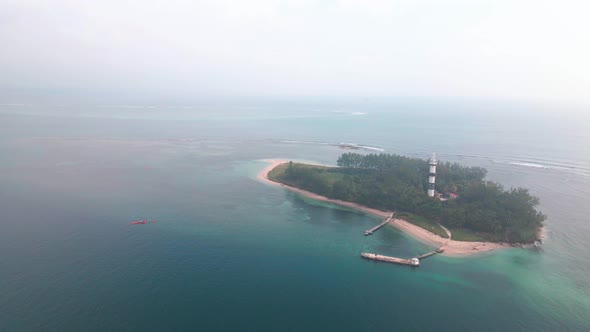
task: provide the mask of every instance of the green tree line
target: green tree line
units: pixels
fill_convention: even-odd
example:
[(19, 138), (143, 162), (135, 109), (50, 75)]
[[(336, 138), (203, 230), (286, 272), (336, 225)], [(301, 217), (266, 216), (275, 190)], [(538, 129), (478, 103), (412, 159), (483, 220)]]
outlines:
[(531, 242), (537, 239), (538, 231), (546, 217), (535, 209), (539, 202), (538, 198), (530, 195), (527, 189), (521, 188), (504, 189), (500, 184), (484, 180), (488, 171), (479, 167), (467, 167), (457, 163), (439, 162), (437, 169), (437, 191), (441, 193), (453, 192), (459, 194), (458, 198), (444, 201), (426, 196), (429, 168), (428, 161), (416, 158), (411, 158), (393, 154), (371, 154), (345, 153), (339, 157), (337, 163), (339, 167), (318, 167), (290, 162), (283, 172), (277, 175), (275, 180), (332, 198), (354, 202), (378, 209), (410, 212), (452, 228), (464, 228), (483, 234), (490, 240), (510, 242)]

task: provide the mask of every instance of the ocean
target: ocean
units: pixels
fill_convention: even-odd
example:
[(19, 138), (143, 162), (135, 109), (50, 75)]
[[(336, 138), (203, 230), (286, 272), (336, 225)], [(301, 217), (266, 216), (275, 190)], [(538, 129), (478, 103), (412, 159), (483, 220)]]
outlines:
[[(242, 102), (211, 102), (192, 105), (0, 105), (0, 331), (169, 331), (174, 330), (229, 331), (590, 331), (590, 207), (587, 196), (590, 192), (590, 116), (558, 106), (490, 102), (432, 101), (248, 101)], [(267, 165), (261, 160), (273, 158), (334, 164), (343, 150), (337, 146), (342, 142), (364, 145), (364, 152), (386, 152), (427, 159), (433, 151), (443, 160), (487, 168), (488, 178), (507, 187), (524, 186), (541, 199), (540, 210), (548, 216), (542, 250), (509, 249), (461, 258), (434, 256), (423, 261), (419, 269), (362, 260), (362, 250), (408, 258), (432, 248), (389, 226), (366, 238), (362, 232), (380, 221), (369, 215), (304, 198), (280, 188), (259, 182), (255, 176)], [(157, 224), (129, 225), (134, 219), (158, 219)]]

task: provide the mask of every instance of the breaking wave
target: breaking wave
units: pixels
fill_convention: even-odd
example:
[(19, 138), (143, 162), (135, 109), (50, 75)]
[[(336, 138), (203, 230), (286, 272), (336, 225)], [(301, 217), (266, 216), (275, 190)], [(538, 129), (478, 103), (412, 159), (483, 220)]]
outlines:
[(538, 161), (522, 160), (502, 160), (492, 159), (491, 162), (501, 164), (519, 167), (534, 168), (534, 169), (559, 171), (564, 172), (590, 177), (590, 168), (582, 165), (578, 165), (571, 163), (562, 162), (556, 161), (542, 160)]
[(369, 114), (367, 112), (355, 111), (347, 111), (337, 110), (333, 110), (332, 113), (338, 113), (352, 115), (365, 115)]
[(156, 106), (150, 105), (104, 105), (102, 106), (96, 106), (99, 108), (120, 108), (135, 109), (139, 109), (156, 108)]
[(300, 140), (285, 140), (279, 139), (281, 140), (272, 140), (277, 143), (296, 144), (300, 144), (321, 145), (334, 146), (347, 149), (358, 149), (374, 151), (379, 152), (384, 152), (385, 149), (378, 147), (368, 145), (353, 143), (342, 142), (338, 143), (334, 142), (310, 141)]
[(519, 162), (513, 161), (515, 162), (508, 162), (508, 164), (513, 165), (527, 167), (539, 168), (543, 169), (547, 169), (551, 168), (545, 165), (527, 162)]

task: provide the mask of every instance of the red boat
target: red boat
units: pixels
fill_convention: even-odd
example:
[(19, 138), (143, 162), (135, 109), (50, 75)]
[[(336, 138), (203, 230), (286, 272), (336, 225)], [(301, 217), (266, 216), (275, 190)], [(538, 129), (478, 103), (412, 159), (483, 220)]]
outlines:
[[(148, 224), (148, 221), (144, 219), (145, 220), (135, 220), (130, 223), (131, 224)], [(149, 222), (154, 223), (157, 221), (154, 219)]]

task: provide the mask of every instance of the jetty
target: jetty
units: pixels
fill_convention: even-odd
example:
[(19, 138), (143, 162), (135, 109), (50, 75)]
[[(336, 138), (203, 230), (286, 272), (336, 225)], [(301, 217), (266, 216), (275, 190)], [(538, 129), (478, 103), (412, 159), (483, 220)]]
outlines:
[(386, 262), (404, 265), (407, 265), (416, 267), (420, 265), (419, 259), (417, 258), (405, 259), (389, 256), (380, 255), (372, 253), (361, 253), (362, 257), (367, 259)]
[(376, 231), (388, 223), (392, 220), (395, 214), (395, 212), (393, 212), (390, 216), (385, 219), (382, 223), (370, 229), (364, 231), (364, 234), (365, 236), (373, 234)]
[(416, 257), (414, 258), (406, 259), (390, 256), (379, 255), (374, 253), (361, 253), (361, 257), (367, 259), (386, 262), (416, 267), (420, 266), (420, 260), (440, 253), (444, 252), (445, 249), (439, 248), (435, 250)]
[(440, 248), (439, 248), (435, 250), (416, 257), (416, 258), (421, 259), (429, 257), (434, 255), (440, 253), (444, 252), (444, 249)]

